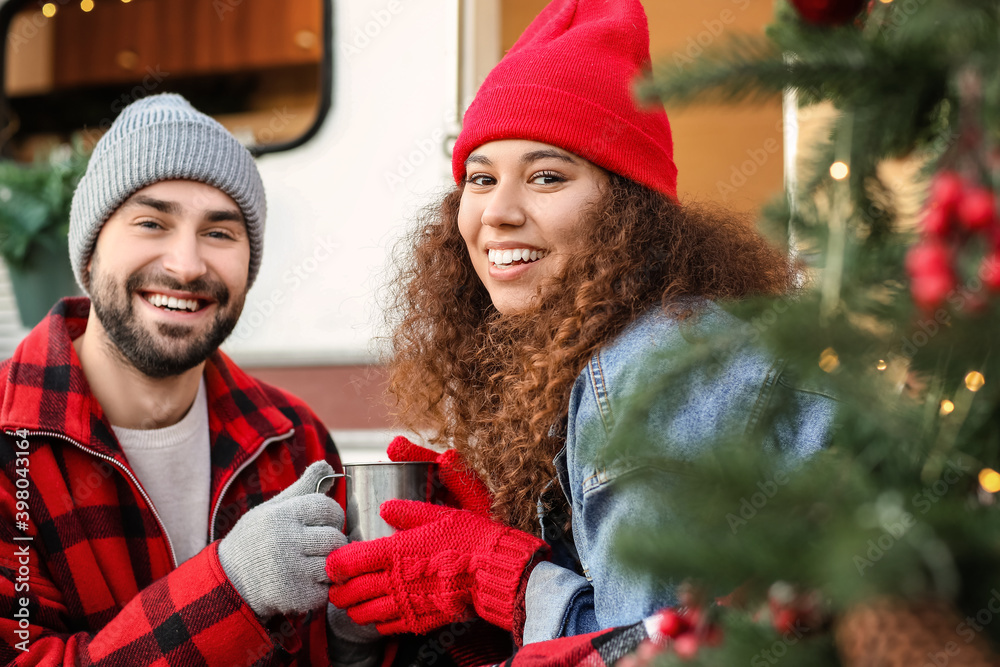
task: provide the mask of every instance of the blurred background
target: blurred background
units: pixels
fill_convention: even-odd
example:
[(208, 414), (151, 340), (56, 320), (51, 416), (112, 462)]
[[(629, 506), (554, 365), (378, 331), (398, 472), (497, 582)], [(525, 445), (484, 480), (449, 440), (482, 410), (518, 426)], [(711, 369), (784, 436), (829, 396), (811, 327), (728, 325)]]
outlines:
[[(221, 122), (258, 155), (270, 205), (263, 265), (241, 320), (224, 349), (251, 373), (303, 397), (326, 423), (349, 461), (379, 458), (394, 431), (378, 359), (387, 266), (406, 259), (393, 245), (421, 209), (451, 188), (450, 153), (464, 110), (486, 74), (546, 4), (546, 0), (141, 0), (0, 0), (0, 27), (5, 33), (0, 110), (0, 355), (5, 358), (58, 297), (75, 290), (64, 253), (66, 214), (73, 185), (89, 150), (125, 105), (148, 94), (178, 91)], [(784, 169), (782, 108), (776, 103), (759, 107), (670, 109), (681, 200), (715, 201), (745, 212), (756, 208), (781, 189)], [(737, 33), (760, 33), (773, 14), (770, 0), (703, 0), (697, 3), (645, 0), (655, 62), (683, 69), (719, 40)]]

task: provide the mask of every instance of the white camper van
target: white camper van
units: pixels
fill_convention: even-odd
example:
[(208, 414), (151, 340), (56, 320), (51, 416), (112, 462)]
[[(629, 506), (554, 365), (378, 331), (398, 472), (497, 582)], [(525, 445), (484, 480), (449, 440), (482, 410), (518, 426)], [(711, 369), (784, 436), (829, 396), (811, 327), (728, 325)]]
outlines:
[[(269, 206), (263, 265), (240, 322), (223, 349), (255, 375), (302, 396), (326, 422), (348, 460), (380, 458), (393, 430), (382, 394), (382, 374), (376, 362), (382, 319), (378, 297), (389, 261), (405, 261), (405, 252), (392, 257), (393, 243), (418, 211), (451, 187), (450, 152), (464, 110), (482, 79), (547, 0), (0, 0), (0, 26), (7, 46), (0, 53), (0, 157), (25, 162), (60, 159), (93, 143), (127, 103), (154, 92), (179, 92), (220, 121), (258, 155)], [(779, 107), (748, 111), (696, 110), (672, 113), (682, 196), (721, 200), (739, 208), (752, 208), (782, 185), (782, 131)], [(655, 57), (670, 66), (684, 67), (728, 30), (759, 31), (770, 17), (770, 0), (712, 0), (696, 3), (647, 0)], [(6, 268), (0, 269), (0, 356), (7, 357), (32, 324), (21, 319)], [(35, 266), (17, 266), (15, 281), (30, 269), (50, 279), (59, 260), (38, 260)], [(0, 207), (12, 195), (0, 180)]]

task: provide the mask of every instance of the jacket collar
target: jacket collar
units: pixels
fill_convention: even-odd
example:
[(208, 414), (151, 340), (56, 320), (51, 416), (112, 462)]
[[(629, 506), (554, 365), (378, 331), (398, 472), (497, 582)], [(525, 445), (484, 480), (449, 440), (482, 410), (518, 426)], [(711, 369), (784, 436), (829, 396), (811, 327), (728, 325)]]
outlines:
[[(3, 403), (0, 407), (0, 427), (5, 431), (24, 429), (60, 435), (103, 456), (111, 457), (126, 465), (126, 460), (100, 405), (92, 393), (72, 342), (85, 331), (91, 303), (86, 297), (63, 298), (20, 344), (0, 375), (0, 382), (4, 383)], [(222, 351), (215, 351), (205, 365), (206, 390), (209, 409), (209, 424), (212, 447), (213, 481), (240, 467), (265, 440), (287, 434), (294, 425), (266, 396), (260, 384), (241, 370)]]

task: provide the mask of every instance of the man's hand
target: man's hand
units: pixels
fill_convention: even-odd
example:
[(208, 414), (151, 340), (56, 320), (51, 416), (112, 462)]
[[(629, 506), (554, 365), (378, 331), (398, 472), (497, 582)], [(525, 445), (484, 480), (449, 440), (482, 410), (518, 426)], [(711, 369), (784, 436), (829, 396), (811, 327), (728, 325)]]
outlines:
[(301, 478), (270, 500), (253, 509), (241, 518), (219, 545), (219, 556), (223, 569), (239, 593), (259, 618), (265, 621), (277, 614), (298, 614), (323, 607), (327, 601), (330, 581), (325, 572), (325, 561), (330, 552), (348, 543), (343, 533), (344, 512), (337, 502), (317, 490), (317, 485), (323, 477), (333, 475), (333, 468), (325, 461), (318, 461), (308, 467)]

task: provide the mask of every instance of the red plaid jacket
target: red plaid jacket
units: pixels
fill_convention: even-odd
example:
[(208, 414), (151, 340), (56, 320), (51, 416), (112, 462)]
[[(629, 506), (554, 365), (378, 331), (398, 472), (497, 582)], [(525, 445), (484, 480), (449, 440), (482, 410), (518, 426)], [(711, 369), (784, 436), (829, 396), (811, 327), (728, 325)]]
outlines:
[(177, 568), (160, 520), (127, 461), (88, 384), (71, 343), (85, 328), (90, 305), (86, 298), (64, 299), (24, 340), (11, 359), (0, 365), (0, 570), (0, 663), (18, 665), (226, 665), (327, 665), (325, 610), (299, 618), (279, 618), (264, 628), (224, 574), (217, 555), (217, 542), (249, 508), (267, 500), (298, 478), (309, 463), (324, 458), (340, 471), (340, 461), (327, 430), (302, 402), (284, 392), (250, 378), (219, 351), (211, 356), (205, 368), (211, 442), (211, 489), (210, 546)]

